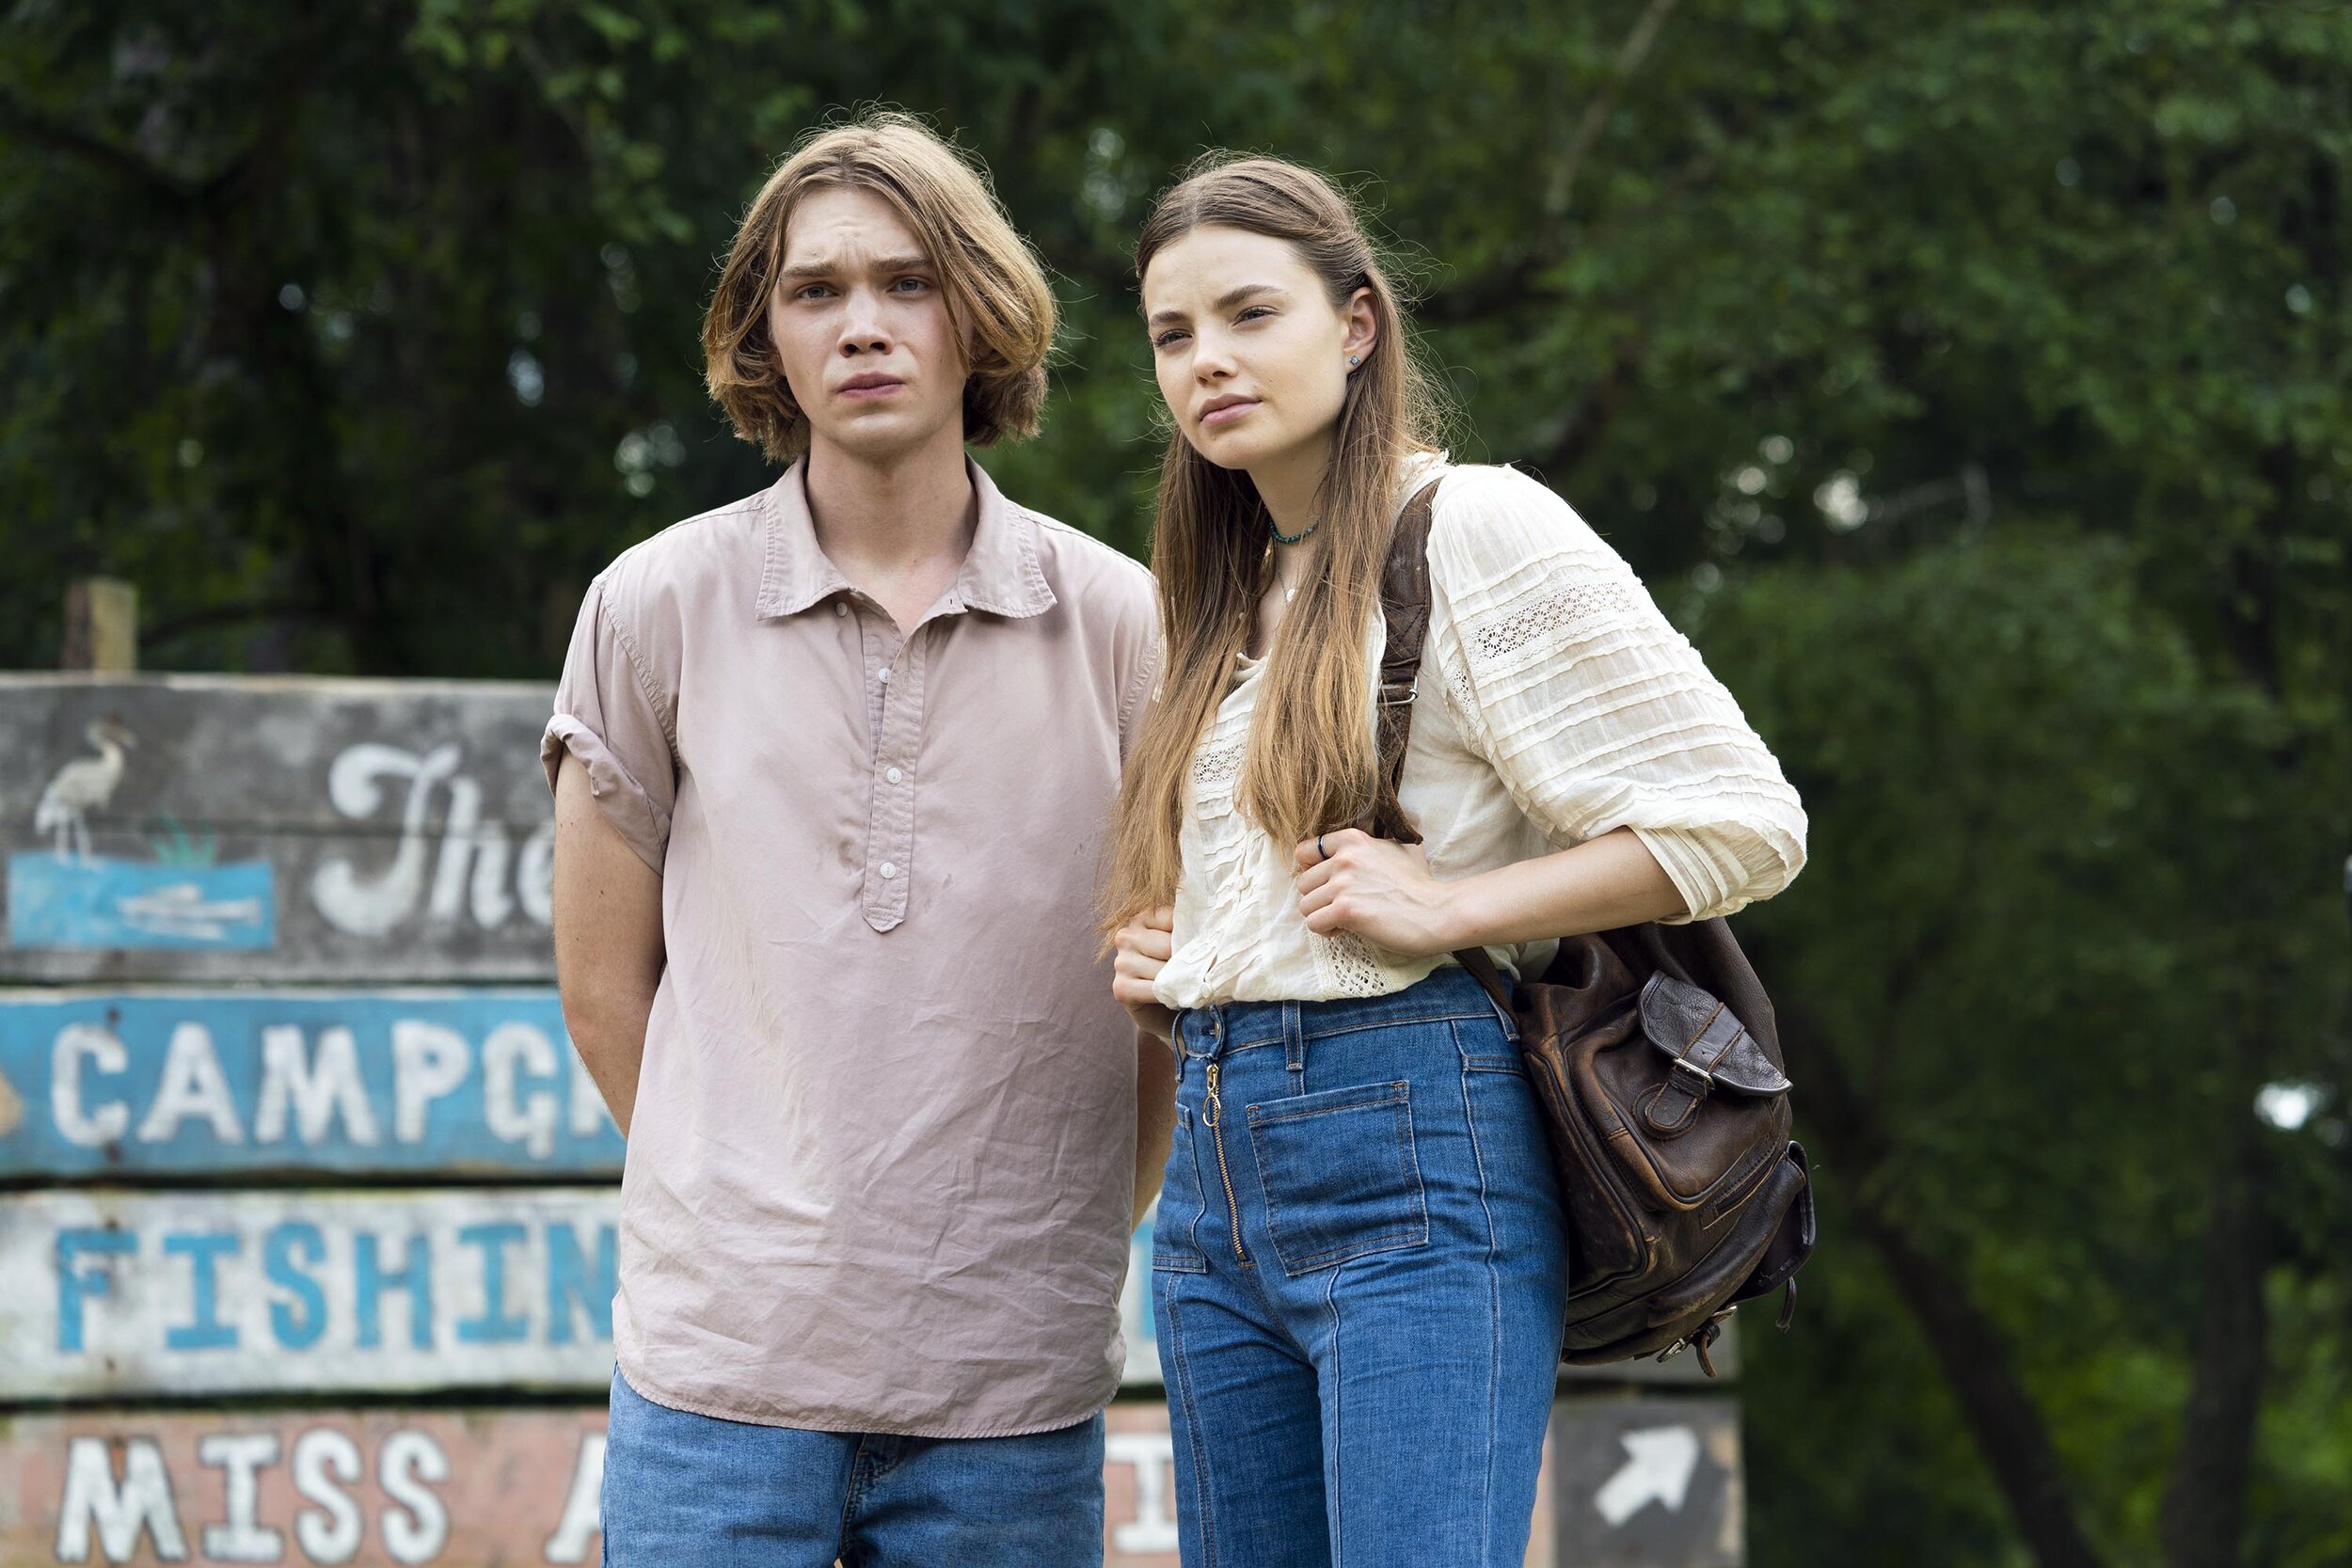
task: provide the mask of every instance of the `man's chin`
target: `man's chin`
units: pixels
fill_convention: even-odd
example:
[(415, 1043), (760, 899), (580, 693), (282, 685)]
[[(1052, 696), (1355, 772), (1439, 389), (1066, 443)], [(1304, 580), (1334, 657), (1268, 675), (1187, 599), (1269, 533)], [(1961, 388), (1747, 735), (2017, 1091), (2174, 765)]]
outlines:
[(812, 437), (862, 463), (885, 467), (951, 437), (960, 450), (961, 443), (960, 420), (921, 419), (910, 411), (876, 409), (866, 415), (830, 421), (822, 429), (812, 422)]

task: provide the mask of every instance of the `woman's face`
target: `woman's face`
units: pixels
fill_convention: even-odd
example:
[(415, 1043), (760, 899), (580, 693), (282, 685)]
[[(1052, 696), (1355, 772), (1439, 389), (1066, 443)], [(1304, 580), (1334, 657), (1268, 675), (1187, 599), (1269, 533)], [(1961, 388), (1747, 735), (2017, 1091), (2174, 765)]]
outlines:
[(1305, 455), (1320, 464), (1343, 401), (1352, 356), (1367, 356), (1375, 334), (1370, 289), (1360, 289), (1343, 308), (1333, 308), (1322, 282), (1288, 242), (1229, 227), (1194, 228), (1153, 256), (1142, 280), (1143, 302), (1161, 395), (1185, 438), (1209, 460), (1223, 467), (1252, 470)]

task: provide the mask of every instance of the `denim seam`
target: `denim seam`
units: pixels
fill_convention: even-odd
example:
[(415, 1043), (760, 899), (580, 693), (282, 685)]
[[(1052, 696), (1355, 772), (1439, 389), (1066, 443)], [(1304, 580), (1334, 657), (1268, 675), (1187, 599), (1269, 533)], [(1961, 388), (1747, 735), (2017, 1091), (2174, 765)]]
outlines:
[(1180, 1317), (1176, 1310), (1175, 1285), (1171, 1279), (1159, 1303), (1160, 1318), (1172, 1354), (1168, 1358), (1176, 1376), (1176, 1390), (1184, 1409), (1187, 1445), (1192, 1451), (1204, 1568), (1216, 1568), (1217, 1550), (1211, 1481)]
[(1465, 1124), (1477, 1178), (1480, 1206), (1486, 1221), (1486, 1243), (1484, 1265), (1487, 1279), (1494, 1332), (1488, 1337), (1491, 1349), (1487, 1402), (1486, 1465), (1485, 1468), (1480, 1520), (1481, 1561), (1492, 1560), (1493, 1495), (1496, 1448), (1500, 1438), (1497, 1429), (1502, 1354), (1502, 1314), (1495, 1263), (1498, 1243), (1481, 1137), (1468, 1074), (1460, 1084)]
[(864, 1452), (866, 1439), (864, 1434), (858, 1434), (853, 1441), (843, 1494), (842, 1506), (836, 1528), (836, 1560), (847, 1557), (850, 1520), (857, 1504), (859, 1493), (859, 1462)]
[(1334, 1568), (1346, 1562), (1343, 1547), (1343, 1486), (1340, 1484), (1340, 1456), (1343, 1451), (1344, 1373), (1343, 1357), (1344, 1337), (1341, 1328), (1341, 1317), (1336, 1298), (1336, 1288), (1344, 1269), (1335, 1268), (1327, 1279), (1323, 1299), (1330, 1327), (1328, 1358), (1330, 1365), (1330, 1386), (1334, 1391), (1326, 1443), (1325, 1482), (1327, 1550)]

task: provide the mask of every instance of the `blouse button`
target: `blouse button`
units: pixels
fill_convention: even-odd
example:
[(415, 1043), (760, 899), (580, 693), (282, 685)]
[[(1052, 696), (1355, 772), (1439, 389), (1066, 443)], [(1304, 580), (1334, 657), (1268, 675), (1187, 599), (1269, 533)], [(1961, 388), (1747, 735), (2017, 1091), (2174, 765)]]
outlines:
[(894, 863), (884, 862), (879, 868), (880, 874), (885, 880), (895, 879), (898, 873), (898, 869)]
[(896, 767), (888, 768), (885, 775), (887, 782), (894, 785), (902, 782), (903, 776), (901, 769)]
[(891, 674), (890, 669), (886, 667), (879, 671), (879, 680), (885, 685), (889, 682)]
[(836, 616), (846, 616), (848, 612), (848, 607), (845, 601), (835, 600), (835, 610)]

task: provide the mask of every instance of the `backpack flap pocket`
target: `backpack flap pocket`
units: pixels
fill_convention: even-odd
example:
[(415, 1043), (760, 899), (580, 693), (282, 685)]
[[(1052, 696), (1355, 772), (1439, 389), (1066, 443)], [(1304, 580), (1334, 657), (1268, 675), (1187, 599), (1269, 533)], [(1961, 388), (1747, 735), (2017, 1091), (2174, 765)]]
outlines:
[(1653, 1048), (1668, 1059), (1665, 1080), (1641, 1098), (1638, 1111), (1645, 1131), (1655, 1137), (1674, 1137), (1691, 1128), (1702, 1104), (1718, 1089), (1754, 1098), (1785, 1095), (1791, 1086), (1789, 1080), (1726, 1006), (1707, 990), (1661, 971), (1645, 985), (1639, 1002), (1642, 1033)]

